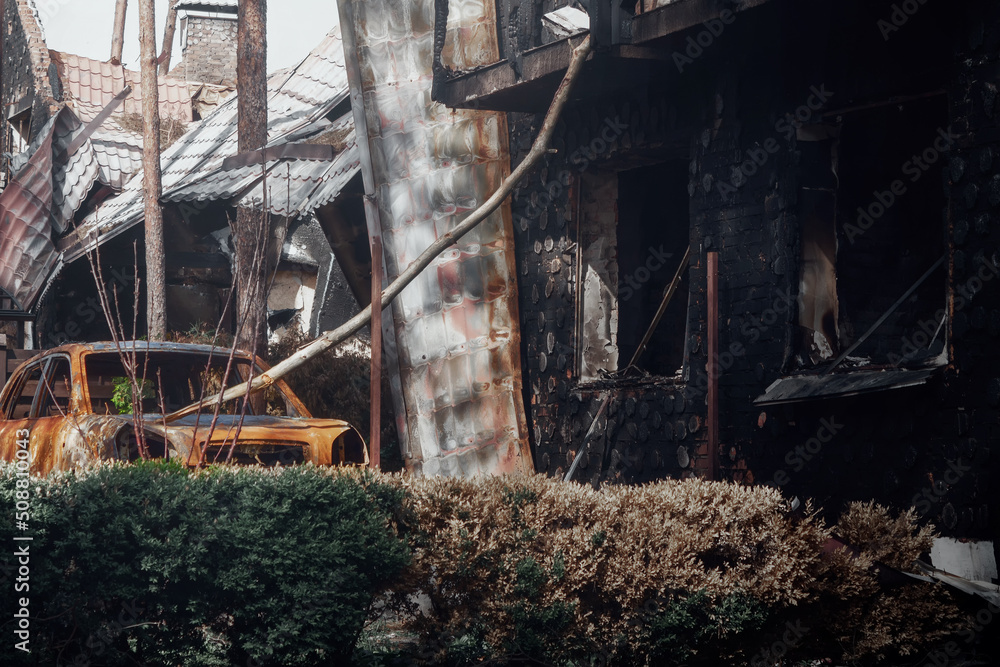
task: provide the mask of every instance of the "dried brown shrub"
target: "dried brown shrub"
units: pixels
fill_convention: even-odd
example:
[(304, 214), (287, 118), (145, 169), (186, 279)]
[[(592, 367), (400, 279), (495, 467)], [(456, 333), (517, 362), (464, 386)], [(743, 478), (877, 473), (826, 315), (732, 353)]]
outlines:
[(894, 517), (888, 509), (876, 503), (851, 503), (834, 530), (844, 541), (860, 550), (861, 554), (852, 559), (844, 549), (823, 566), (817, 591), (817, 622), (822, 622), (833, 641), (841, 647), (843, 658), (848, 661), (874, 663), (901, 656), (911, 656), (969, 627), (970, 618), (961, 611), (948, 591), (940, 586), (919, 583), (888, 588), (880, 586), (873, 568), (877, 562), (902, 571), (914, 571), (913, 561), (930, 551), (936, 533), (933, 526), (919, 527), (916, 513), (912, 510)]
[[(413, 522), (415, 555), (403, 593), (424, 592), (432, 602), (434, 613), (417, 616), (413, 625), (427, 637), (460, 637), (478, 625), (486, 645), (505, 648), (524, 646), (525, 615), (553, 622), (545, 628), (546, 659), (562, 660), (600, 654), (612, 662), (632, 662), (649, 651), (651, 617), (680, 600), (704, 592), (710, 610), (728, 596), (744, 595), (767, 607), (792, 607), (807, 597), (826, 532), (815, 517), (793, 518), (784, 499), (774, 489), (699, 481), (665, 482), (639, 487), (613, 487), (600, 491), (539, 476), (527, 478), (488, 478), (471, 481), (451, 479), (405, 479)], [(728, 619), (717, 618), (722, 630)]]
[(597, 659), (606, 664), (716, 664), (741, 664), (780, 638), (790, 621), (807, 628), (806, 636), (787, 648), (789, 657), (830, 657), (871, 664), (889, 656), (907, 655), (961, 628), (961, 614), (939, 587), (918, 583), (889, 591), (880, 588), (871, 567), (876, 560), (911, 570), (913, 559), (928, 548), (932, 530), (917, 528), (913, 514), (896, 517), (874, 505), (852, 506), (836, 529), (862, 552), (856, 557), (844, 550), (827, 557), (821, 554), (830, 532), (814, 514), (794, 515), (776, 489), (695, 480), (662, 482), (639, 487), (609, 487), (600, 491), (539, 476), (471, 480), (396, 478), (407, 491), (403, 525), (408, 526), (415, 558), (395, 592), (402, 597), (425, 594), (431, 609), (411, 616), (410, 627), (420, 633), (432, 663), (464, 646), (468, 660), (527, 658), (555, 664)]

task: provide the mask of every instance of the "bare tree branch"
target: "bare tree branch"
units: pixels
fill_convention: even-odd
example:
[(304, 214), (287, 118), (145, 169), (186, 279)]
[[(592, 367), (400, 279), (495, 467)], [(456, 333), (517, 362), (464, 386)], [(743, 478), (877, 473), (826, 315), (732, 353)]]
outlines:
[[(547, 113), (540, 132), (527, 156), (489, 199), (450, 232), (440, 237), (433, 243), (382, 292), (383, 307), (387, 306), (441, 253), (490, 216), (512, 192), (517, 185), (538, 163), (546, 153), (557, 122), (570, 97), (571, 92), (591, 51), (591, 41), (589, 35), (574, 52), (570, 65)], [(339, 328), (324, 334), (272, 368), (268, 373), (208, 398), (201, 405), (206, 405), (233, 400), (265, 388), (356, 333), (370, 322), (372, 306), (368, 306)], [(168, 422), (198, 412), (200, 404), (194, 404), (166, 416)]]
[(115, 20), (112, 39), (112, 51), (110, 59), (111, 64), (116, 65), (121, 64), (124, 42), (124, 35), (125, 31), (128, 0), (116, 0)]
[(169, 71), (172, 54), (172, 48), (176, 30), (177, 18), (177, 5), (180, 0), (171, 0), (168, 11), (164, 31), (161, 54), (158, 60), (160, 75), (166, 75)]

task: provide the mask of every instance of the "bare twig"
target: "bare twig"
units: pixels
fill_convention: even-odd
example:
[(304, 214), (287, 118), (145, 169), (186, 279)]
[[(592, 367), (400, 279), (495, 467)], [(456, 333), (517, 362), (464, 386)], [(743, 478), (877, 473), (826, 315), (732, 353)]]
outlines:
[[(507, 198), (518, 184), (538, 163), (546, 155), (557, 122), (568, 101), (573, 88), (591, 51), (591, 43), (589, 35), (575, 50), (568, 70), (554, 97), (539, 134), (529, 154), (486, 202), (451, 231), (435, 241), (383, 291), (383, 307), (387, 306), (441, 253), (490, 216)], [(273, 385), (276, 380), (299, 368), (325, 351), (350, 337), (370, 322), (372, 313), (370, 305), (339, 328), (324, 334), (272, 368), (269, 372), (251, 381), (245, 382), (206, 399), (209, 404), (229, 401)], [(168, 422), (193, 414), (199, 410), (200, 404), (194, 404), (166, 416)]]

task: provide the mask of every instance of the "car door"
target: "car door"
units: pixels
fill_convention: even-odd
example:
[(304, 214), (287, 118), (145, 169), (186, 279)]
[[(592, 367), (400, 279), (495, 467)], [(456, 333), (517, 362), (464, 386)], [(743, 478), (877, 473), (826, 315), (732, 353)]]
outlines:
[(10, 391), (4, 397), (2, 408), (5, 420), (0, 429), (0, 451), (4, 460), (15, 460), (25, 441), (29, 442), (30, 468), (33, 473), (44, 474), (61, 467), (62, 448), (66, 432), (75, 426), (76, 420), (72, 406), (72, 377), (70, 361), (66, 355), (52, 355), (22, 368), (16, 377), (11, 380)]

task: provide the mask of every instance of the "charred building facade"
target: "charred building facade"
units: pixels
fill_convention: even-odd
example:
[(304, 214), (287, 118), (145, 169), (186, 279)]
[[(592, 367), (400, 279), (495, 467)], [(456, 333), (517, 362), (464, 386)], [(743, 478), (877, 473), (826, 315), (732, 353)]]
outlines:
[[(579, 457), (575, 480), (630, 483), (691, 475), (777, 485), (790, 495), (809, 497), (834, 515), (850, 500), (870, 499), (917, 511), (951, 537), (992, 538), (1000, 525), (994, 450), (1000, 439), (1000, 229), (1000, 7), (987, 3), (777, 1), (569, 2), (497, 2), (501, 58), (494, 64), (474, 69), (438, 67), (435, 97), (447, 106), (507, 111), (512, 168), (526, 155), (574, 49), (588, 34), (596, 46), (557, 130), (553, 153), (515, 192), (513, 210), (525, 399), (536, 470), (563, 476)], [(475, 35), (457, 22), (458, 3), (438, 0), (438, 25), (448, 9), (449, 30), (438, 30), (437, 53), (445, 62)], [(630, 363), (663, 304), (666, 308), (636, 364)]]

